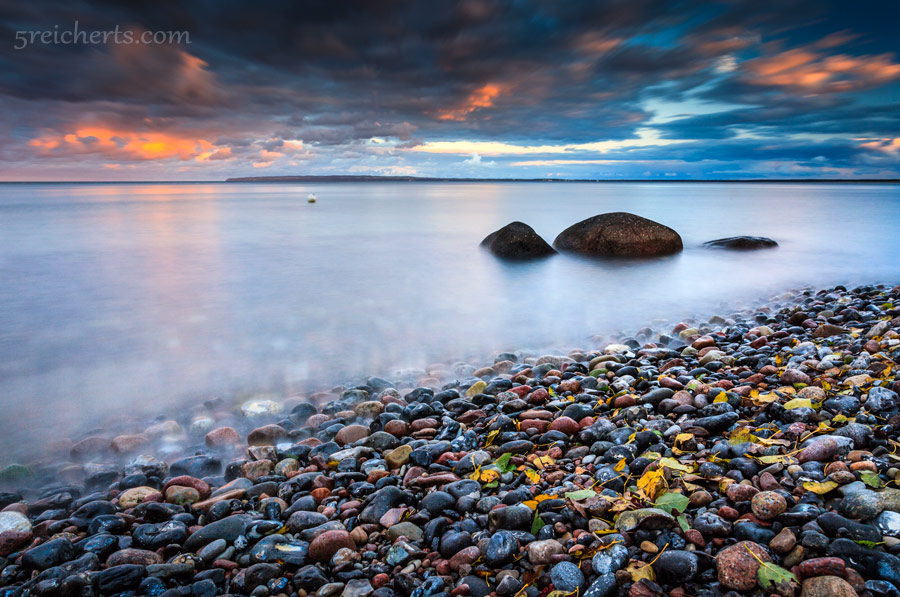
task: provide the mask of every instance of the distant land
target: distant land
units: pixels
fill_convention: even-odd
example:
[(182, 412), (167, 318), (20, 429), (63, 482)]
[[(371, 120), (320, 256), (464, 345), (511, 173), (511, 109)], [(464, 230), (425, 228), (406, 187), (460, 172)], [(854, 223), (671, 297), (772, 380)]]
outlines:
[(281, 183), (286, 182), (309, 183), (383, 182), (483, 182), (493, 183), (528, 182), (627, 183), (665, 182), (670, 183), (838, 183), (900, 183), (900, 179), (740, 179), (572, 179), (550, 178), (468, 178), (364, 175), (302, 175), (300, 176), (268, 176), (234, 177), (226, 179), (227, 183)]

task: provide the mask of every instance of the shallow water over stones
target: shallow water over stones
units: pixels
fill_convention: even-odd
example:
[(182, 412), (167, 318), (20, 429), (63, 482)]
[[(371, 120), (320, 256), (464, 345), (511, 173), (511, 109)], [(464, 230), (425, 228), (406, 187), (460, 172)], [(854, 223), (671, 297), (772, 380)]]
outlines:
[[(334, 389), (318, 410), (266, 398), (230, 412), (222, 403), (210, 403), (201, 419), (151, 421), (142, 435), (166, 434), (165, 450), (122, 457), (93, 435), (56, 462), (35, 463), (0, 495), (0, 595), (214, 594), (415, 597), (461, 596), (540, 597), (556, 591), (589, 595), (721, 595), (729, 591), (801, 595), (823, 590), (888, 595), (900, 588), (900, 491), (891, 486), (898, 477), (897, 445), (900, 416), (896, 399), (900, 289), (865, 287), (801, 293), (790, 306), (677, 325), (654, 338), (628, 339), (605, 348), (537, 358), (506, 354), (479, 368), (459, 366), (455, 382), (409, 388), (382, 378)], [(762, 562), (776, 567), (786, 580), (774, 590), (758, 573)], [(842, 328), (838, 335), (816, 335), (825, 324)], [(852, 412), (841, 411), (847, 397), (857, 400)]]

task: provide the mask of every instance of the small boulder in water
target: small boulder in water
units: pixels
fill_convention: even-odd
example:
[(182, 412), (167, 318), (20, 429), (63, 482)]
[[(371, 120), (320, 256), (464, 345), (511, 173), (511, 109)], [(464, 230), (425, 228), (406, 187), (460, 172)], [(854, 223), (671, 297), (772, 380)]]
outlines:
[(717, 248), (733, 250), (752, 250), (777, 247), (778, 243), (772, 239), (764, 237), (744, 236), (737, 236), (735, 237), (722, 238), (703, 243), (703, 246), (709, 248)]
[(485, 247), (498, 257), (509, 259), (529, 259), (548, 256), (557, 252), (528, 225), (517, 221), (509, 224), (487, 236), (480, 245)]

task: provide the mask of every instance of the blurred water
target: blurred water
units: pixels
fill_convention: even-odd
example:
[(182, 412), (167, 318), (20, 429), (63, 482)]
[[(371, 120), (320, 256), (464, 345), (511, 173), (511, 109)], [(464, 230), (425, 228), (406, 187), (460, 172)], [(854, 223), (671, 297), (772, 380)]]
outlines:
[[(399, 367), (421, 367), (434, 360), (503, 349), (585, 346), (592, 334), (639, 327), (656, 318), (715, 312), (722, 305), (797, 286), (900, 281), (900, 185), (822, 184), (357, 183), (316, 185), (224, 184), (0, 184), (0, 444), (17, 446), (76, 428), (88, 418), (111, 412), (151, 411), (201, 397), (255, 390), (303, 391), (319, 383), (338, 383), (358, 374), (383, 374)], [(607, 211), (629, 211), (661, 222), (681, 232), (686, 251), (676, 256), (647, 261), (597, 261), (562, 255), (526, 265), (497, 261), (477, 246), (485, 235), (514, 219), (527, 222), (549, 241), (573, 222)], [(782, 245), (776, 250), (736, 253), (698, 248), (702, 241), (738, 234), (771, 236)], [(305, 201), (310, 191), (320, 198), (313, 206)]]

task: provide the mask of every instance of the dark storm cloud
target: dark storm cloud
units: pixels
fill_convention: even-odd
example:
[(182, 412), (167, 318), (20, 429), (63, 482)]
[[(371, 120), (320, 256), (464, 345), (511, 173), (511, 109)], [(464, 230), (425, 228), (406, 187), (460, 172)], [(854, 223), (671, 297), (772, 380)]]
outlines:
[[(702, 2), (660, 0), (419, 2), (415, 1), (297, 2), (220, 0), (154, 3), (49, 0), (0, 6), (0, 37), (7, 39), (0, 52), (0, 94), (8, 99), (15, 115), (0, 120), (13, 145), (21, 141), (45, 158), (63, 161), (69, 153), (115, 159), (116, 150), (153, 142), (173, 147), (161, 159), (198, 159), (224, 167), (239, 160), (263, 169), (282, 159), (317, 159), (296, 148), (319, 148), (319, 159), (380, 156), (397, 160), (395, 167), (427, 167), (435, 157), (424, 153), (401, 154), (434, 140), (487, 140), (532, 145), (633, 139), (650, 126), (664, 139), (685, 141), (674, 151), (738, 161), (823, 158), (842, 163), (874, 152), (849, 139), (898, 136), (896, 87), (900, 74), (893, 32), (883, 24), (899, 12), (889, 3), (856, 5), (850, 19), (841, 3), (806, 0), (726, 0)], [(76, 21), (86, 31), (186, 32), (191, 42), (178, 45), (89, 45), (37, 44), (14, 50), (16, 31), (70, 30)], [(840, 151), (816, 153), (816, 145), (803, 134), (843, 135)], [(748, 131), (792, 140), (764, 151), (748, 140)], [(637, 160), (673, 155), (668, 146), (626, 150)], [(155, 153), (138, 148), (125, 153), (122, 159), (145, 160)], [(92, 141), (84, 123), (107, 130)], [(135, 129), (155, 133), (154, 141), (127, 134)], [(740, 145), (747, 149), (743, 158), (731, 150)], [(863, 6), (870, 7), (870, 19), (859, 16)], [(655, 114), (660, 104), (671, 113)]]

